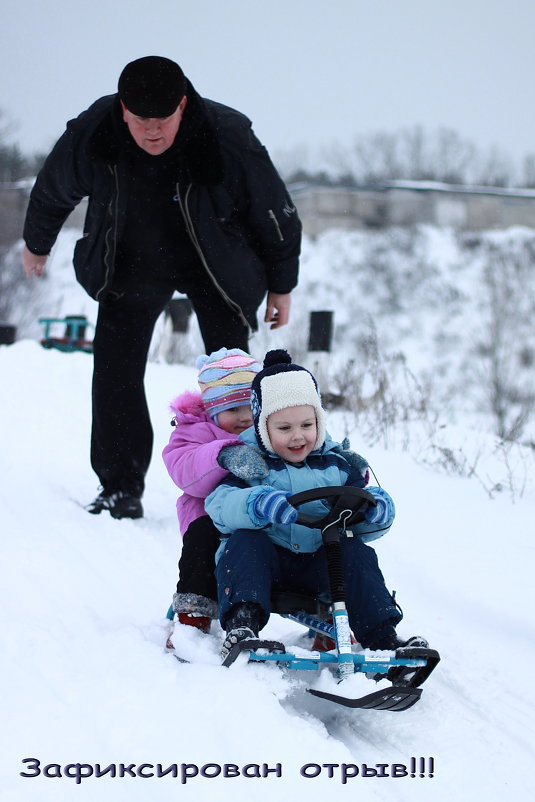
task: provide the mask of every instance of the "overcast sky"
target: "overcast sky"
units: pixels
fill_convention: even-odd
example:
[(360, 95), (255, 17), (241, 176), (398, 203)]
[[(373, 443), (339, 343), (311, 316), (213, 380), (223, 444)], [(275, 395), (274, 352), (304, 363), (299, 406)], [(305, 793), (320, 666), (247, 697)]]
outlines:
[(495, 146), (519, 165), (526, 154), (535, 152), (535, 0), (268, 0), (74, 0), (1, 0), (0, 67), (2, 86), (0, 103), (4, 123), (12, 123), (11, 140), (19, 143), (24, 151), (48, 150), (61, 133), (66, 122), (100, 96), (115, 92), (119, 73), (127, 61), (155, 53), (178, 61), (200, 94), (238, 108), (251, 118), (256, 132), (274, 155), (304, 145), (310, 155), (333, 143), (350, 144), (357, 135), (423, 125), (426, 130), (448, 127), (485, 150)]

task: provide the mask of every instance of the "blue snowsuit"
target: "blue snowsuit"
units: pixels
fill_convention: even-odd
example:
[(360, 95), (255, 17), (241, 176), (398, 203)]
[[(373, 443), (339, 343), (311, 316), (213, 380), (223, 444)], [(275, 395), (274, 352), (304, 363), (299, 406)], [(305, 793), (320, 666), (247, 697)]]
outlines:
[[(252, 427), (239, 436), (243, 441), (262, 449), (270, 471), (266, 479), (247, 482), (231, 477), (220, 484), (206, 499), (204, 507), (224, 537), (217, 556), (216, 577), (218, 586), (219, 616), (222, 627), (231, 608), (243, 602), (253, 602), (261, 606), (264, 616), (262, 627), (267, 623), (271, 609), (272, 587), (314, 594), (328, 594), (328, 579), (325, 553), (320, 530), (298, 525), (267, 524), (255, 515), (253, 501), (266, 485), (294, 494), (308, 489), (347, 484), (362, 488), (365, 484), (365, 462), (361, 471), (353, 467), (335, 450), (337, 446), (328, 435), (323, 446), (310, 454), (303, 463), (292, 464), (271, 453), (266, 456)], [(394, 516), (382, 526), (361, 522), (352, 527), (355, 536), (341, 538), (341, 545), (348, 614), (351, 627), (360, 643), (365, 646), (371, 634), (375, 636), (382, 627), (397, 624), (402, 616), (385, 584), (374, 549), (366, 545), (365, 541), (374, 539), (390, 529)], [(327, 504), (316, 500), (301, 506), (300, 511), (312, 515), (325, 516)]]

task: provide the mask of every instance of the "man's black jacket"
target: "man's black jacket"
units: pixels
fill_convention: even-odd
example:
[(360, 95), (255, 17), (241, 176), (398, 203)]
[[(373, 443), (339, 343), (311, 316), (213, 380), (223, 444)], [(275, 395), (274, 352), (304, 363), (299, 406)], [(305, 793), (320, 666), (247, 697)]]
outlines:
[[(177, 213), (181, 214), (203, 267), (230, 307), (255, 330), (256, 312), (266, 292), (288, 293), (296, 286), (301, 235), (301, 225), (291, 199), (266, 150), (253, 133), (250, 121), (242, 114), (226, 106), (200, 97), (188, 81), (188, 103), (173, 149), (176, 154), (176, 185)], [(73, 259), (77, 279), (90, 295), (98, 301), (104, 300), (110, 291), (114, 274), (116, 249), (123, 230), (127, 205), (127, 141), (130, 137), (122, 118), (118, 95), (111, 95), (100, 99), (66, 126), (66, 130), (48, 157), (32, 189), (23, 234), (27, 247), (35, 254), (49, 253), (66, 218), (83, 197), (89, 197), (83, 235), (76, 245)]]

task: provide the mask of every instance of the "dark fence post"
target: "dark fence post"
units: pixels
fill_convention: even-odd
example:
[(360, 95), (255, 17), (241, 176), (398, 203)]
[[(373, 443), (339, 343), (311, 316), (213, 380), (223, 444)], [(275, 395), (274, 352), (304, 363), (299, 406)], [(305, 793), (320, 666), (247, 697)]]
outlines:
[(330, 352), (331, 350), (333, 331), (333, 321), (334, 313), (331, 311), (314, 311), (310, 313), (310, 324), (308, 346), (308, 352)]
[(189, 326), (189, 320), (193, 311), (193, 307), (189, 298), (172, 298), (168, 303), (164, 309), (164, 323), (160, 340), (157, 349), (157, 358), (171, 364), (182, 361), (183, 352), (186, 345)]
[(333, 334), (333, 321), (334, 315), (333, 311), (314, 311), (310, 313), (310, 321), (308, 345), (308, 351), (310, 355), (311, 371), (315, 376), (321, 392), (323, 393), (328, 391), (328, 371), (329, 355), (331, 350)]
[(192, 311), (192, 304), (188, 298), (174, 298), (169, 301), (165, 309), (165, 316), (171, 318), (172, 326), (173, 333), (186, 333), (188, 330), (189, 321)]
[(0, 345), (10, 345), (15, 343), (16, 337), (16, 326), (9, 324), (0, 322)]

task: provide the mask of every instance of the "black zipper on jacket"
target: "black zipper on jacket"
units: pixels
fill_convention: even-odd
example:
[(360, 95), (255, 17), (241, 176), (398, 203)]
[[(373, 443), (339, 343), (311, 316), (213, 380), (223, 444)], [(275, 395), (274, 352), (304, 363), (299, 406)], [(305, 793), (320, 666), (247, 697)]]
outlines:
[[(101, 293), (107, 288), (110, 279), (110, 275), (114, 270), (116, 253), (117, 239), (119, 187), (118, 178), (117, 165), (108, 165), (114, 179), (115, 187), (115, 199), (110, 201), (110, 206), (113, 205), (112, 215), (113, 225), (108, 228), (105, 235), (105, 243), (104, 264), (106, 268), (104, 285), (97, 291), (95, 297), (98, 302)], [(110, 236), (112, 236), (113, 240), (110, 247)], [(110, 250), (111, 252), (111, 262), (110, 259)]]
[(239, 305), (229, 297), (220, 285), (210, 269), (197, 237), (188, 206), (188, 199), (192, 186), (191, 182), (188, 186), (183, 201), (180, 192), (180, 187), (178, 182), (176, 186), (178, 200), (182, 214), (184, 218), (186, 229), (204, 267), (213, 284), (224, 300), (234, 313), (238, 315), (246, 327), (250, 328), (249, 324), (242, 311)]

